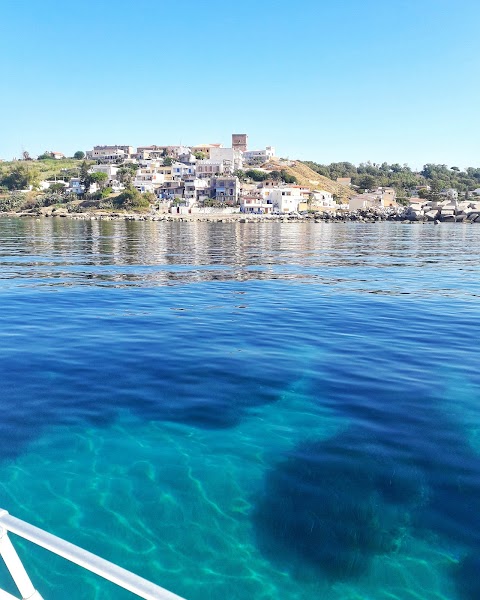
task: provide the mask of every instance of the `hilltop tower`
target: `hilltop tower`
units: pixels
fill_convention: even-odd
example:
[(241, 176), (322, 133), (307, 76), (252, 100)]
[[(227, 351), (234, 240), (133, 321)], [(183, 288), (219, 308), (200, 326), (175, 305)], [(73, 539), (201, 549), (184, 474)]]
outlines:
[(248, 135), (246, 134), (232, 134), (232, 147), (234, 150), (238, 150), (244, 152), (248, 151), (247, 150), (247, 143)]

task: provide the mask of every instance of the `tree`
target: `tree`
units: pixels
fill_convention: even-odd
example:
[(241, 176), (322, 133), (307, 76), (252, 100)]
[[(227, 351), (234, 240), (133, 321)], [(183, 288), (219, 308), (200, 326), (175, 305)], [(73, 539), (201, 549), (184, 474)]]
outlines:
[(284, 182), (290, 184), (296, 184), (297, 182), (297, 178), (293, 175), (289, 174), (286, 170), (282, 169), (280, 172), (281, 177)]
[(234, 177), (238, 177), (239, 180), (243, 182), (244, 181), (245, 181), (246, 176), (245, 171), (238, 169), (234, 171), (233, 174)]
[(90, 176), (88, 163), (85, 161), (83, 161), (80, 167), (79, 175), (80, 183), (84, 188), (86, 192), (87, 191), (90, 185)]
[(370, 190), (375, 188), (377, 183), (376, 178), (372, 175), (365, 175), (363, 176), (362, 176), (358, 183), (359, 187), (363, 189), (368, 189)]
[(94, 183), (97, 184), (100, 189), (103, 189), (107, 183), (108, 177), (107, 173), (103, 172), (95, 172), (89, 175), (89, 183), (90, 185)]
[(133, 209), (148, 208), (150, 205), (151, 195), (146, 194), (142, 195), (135, 187), (129, 186), (128, 188), (113, 200), (115, 206), (120, 208)]
[(0, 185), (4, 186), (9, 190), (21, 190), (29, 188), (29, 186), (35, 187), (38, 183), (38, 174), (25, 164), (19, 164), (13, 168), (8, 175), (4, 176), (0, 181)]
[(172, 158), (167, 156), (167, 157), (164, 158), (163, 161), (164, 166), (171, 166), (173, 164), (173, 160)]
[(107, 198), (109, 195), (113, 193), (113, 188), (111, 187), (106, 187), (102, 189), (101, 189), (99, 193), (100, 198), (103, 199)]
[(79, 150), (80, 151), (76, 151), (73, 156), (74, 159), (81, 160), (85, 158), (85, 154), (84, 152)]
[(37, 157), (37, 160), (45, 160), (52, 159), (53, 157), (52, 153), (48, 151), (45, 151), (45, 152)]
[(131, 164), (132, 163), (121, 166), (118, 170), (117, 173), (118, 180), (122, 182), (124, 186), (128, 186), (131, 184), (137, 170), (137, 165)]
[(269, 176), (269, 174), (260, 170), (250, 169), (245, 172), (245, 175), (254, 181), (258, 181), (257, 182), (266, 180)]
[(48, 187), (49, 192), (61, 194), (65, 191), (65, 186), (61, 183), (52, 183), (54, 184), (50, 184), (49, 189)]
[(270, 179), (274, 180), (275, 181), (280, 181), (282, 178), (281, 172), (277, 170), (273, 170), (275, 171), (271, 171), (269, 175)]
[(200, 151), (198, 151), (194, 153), (195, 158), (198, 160), (203, 160), (207, 158), (206, 154)]

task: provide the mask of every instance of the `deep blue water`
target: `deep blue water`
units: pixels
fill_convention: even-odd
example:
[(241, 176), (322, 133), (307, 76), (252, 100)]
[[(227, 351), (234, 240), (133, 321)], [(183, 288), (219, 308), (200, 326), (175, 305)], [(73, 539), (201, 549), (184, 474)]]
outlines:
[[(310, 600), (477, 600), (480, 596), (480, 347), (480, 228), (474, 225), (322, 224), (157, 223), (0, 219), (0, 411), (0, 507), (144, 576), (190, 600)], [(44, 598), (107, 599), (133, 597), (28, 544), (14, 540)], [(0, 585), (15, 590), (0, 568)]]

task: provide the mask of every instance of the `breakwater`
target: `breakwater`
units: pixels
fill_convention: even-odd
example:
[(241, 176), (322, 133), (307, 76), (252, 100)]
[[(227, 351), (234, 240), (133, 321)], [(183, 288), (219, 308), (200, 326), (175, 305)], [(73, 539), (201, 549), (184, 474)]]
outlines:
[(470, 223), (480, 223), (480, 203), (467, 201), (455, 204), (447, 202), (427, 202), (423, 204), (413, 204), (409, 206), (385, 207), (371, 207), (353, 210), (343, 209), (323, 209), (299, 213), (277, 214), (263, 214), (236, 212), (232, 212), (232, 208), (220, 209), (215, 212), (197, 212), (176, 214), (152, 209), (150, 212), (91, 210), (76, 212), (69, 211), (67, 207), (60, 206), (44, 207), (40, 209), (11, 213), (2, 213), (6, 216), (45, 218), (54, 217), (68, 218), (78, 220), (114, 220), (183, 222), (187, 221), (218, 222), (224, 221), (229, 222), (300, 222), (304, 221), (325, 222), (360, 222), (371, 223), (389, 221), (409, 223), (447, 222)]
[(340, 210), (311, 212), (304, 214), (257, 214), (222, 212), (206, 214), (176, 214), (152, 212), (147, 213), (133, 212), (113, 212), (91, 211), (79, 213), (71, 213), (61, 208), (45, 212), (38, 212), (4, 213), (5, 216), (44, 218), (58, 217), (79, 220), (114, 220), (184, 222), (237, 222), (246, 223), (269, 222), (301, 222), (306, 221), (319, 223), (324, 222), (331, 223), (354, 222), (372, 223), (390, 221), (408, 223), (450, 222), (467, 223), (480, 223), (480, 210), (462, 211), (445, 211), (434, 209), (420, 212), (416, 209), (409, 207), (399, 208), (370, 208), (354, 210)]

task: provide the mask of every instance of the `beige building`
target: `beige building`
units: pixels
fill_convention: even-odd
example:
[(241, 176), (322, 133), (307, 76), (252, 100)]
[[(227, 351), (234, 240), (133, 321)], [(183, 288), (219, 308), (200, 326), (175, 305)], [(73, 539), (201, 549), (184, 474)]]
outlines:
[(96, 146), (90, 151), (86, 151), (86, 158), (90, 160), (97, 160), (103, 162), (108, 162), (112, 163), (119, 162), (131, 156), (134, 152), (134, 148), (131, 146), (123, 146), (116, 145), (112, 146)]
[(373, 192), (361, 194), (350, 198), (349, 203), (349, 210), (356, 210), (366, 208), (379, 208), (392, 207), (396, 206), (396, 193), (394, 188), (379, 188)]
[(201, 152), (206, 155), (207, 158), (210, 158), (210, 150), (213, 148), (221, 148), (223, 144), (217, 143), (213, 143), (215, 144), (202, 144), (194, 146), (191, 149), (193, 153), (200, 152)]

